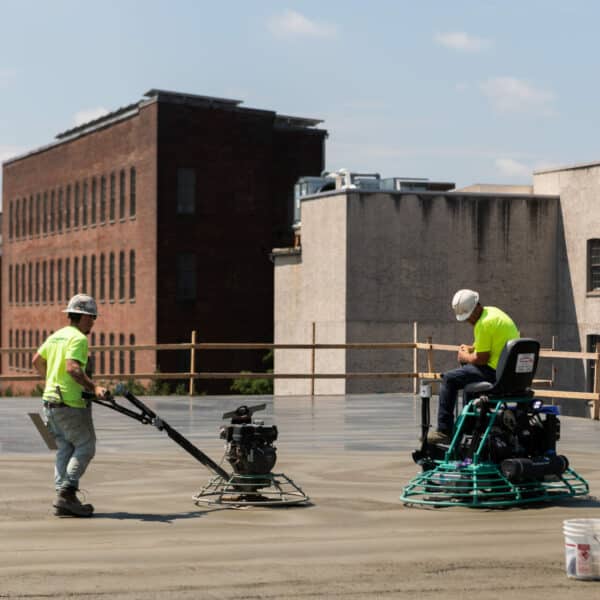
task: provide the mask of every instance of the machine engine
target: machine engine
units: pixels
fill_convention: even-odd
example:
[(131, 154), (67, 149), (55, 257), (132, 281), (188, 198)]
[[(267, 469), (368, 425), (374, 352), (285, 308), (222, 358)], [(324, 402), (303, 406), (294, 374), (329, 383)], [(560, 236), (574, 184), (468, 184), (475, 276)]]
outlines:
[(220, 438), (227, 442), (226, 453), (226, 459), (231, 465), (235, 473), (241, 475), (268, 475), (276, 464), (276, 449), (273, 443), (277, 440), (278, 432), (276, 425), (265, 426), (263, 421), (253, 420), (252, 414), (258, 410), (264, 409), (265, 404), (252, 407), (240, 406), (235, 411), (224, 414), (222, 418), (230, 418), (231, 422), (220, 429)]

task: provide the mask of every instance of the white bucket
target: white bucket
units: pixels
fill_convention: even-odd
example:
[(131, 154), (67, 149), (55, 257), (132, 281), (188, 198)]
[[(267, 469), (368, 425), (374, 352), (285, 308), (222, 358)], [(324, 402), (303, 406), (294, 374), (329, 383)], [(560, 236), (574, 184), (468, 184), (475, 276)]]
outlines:
[(565, 551), (566, 571), (568, 577), (583, 580), (600, 580), (600, 519), (574, 519), (563, 521), (563, 530), (565, 537)]

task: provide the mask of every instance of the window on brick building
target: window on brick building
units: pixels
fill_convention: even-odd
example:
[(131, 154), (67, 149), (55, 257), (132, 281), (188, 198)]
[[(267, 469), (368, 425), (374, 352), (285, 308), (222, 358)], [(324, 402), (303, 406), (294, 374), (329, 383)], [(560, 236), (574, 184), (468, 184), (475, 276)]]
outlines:
[(109, 209), (109, 219), (112, 223), (115, 221), (116, 201), (116, 176), (114, 172), (110, 174), (110, 186)]
[(95, 225), (97, 218), (97, 182), (96, 178), (93, 178), (91, 184), (91, 198), (90, 217), (90, 221), (91, 225)]
[(190, 301), (196, 299), (196, 255), (192, 253), (179, 253), (176, 258), (176, 299), (182, 301)]
[[(105, 350), (104, 352), (103, 350), (99, 352), (100, 356), (100, 374), (104, 375), (106, 373), (105, 354)], [(102, 333), (99, 336), (99, 345), (104, 347), (105, 343), (105, 335), (106, 334)]]
[(131, 250), (129, 256), (129, 297), (131, 301), (135, 300), (136, 288), (136, 255), (134, 250)]
[(56, 210), (55, 203), (55, 191), (51, 190), (50, 201), (49, 228), (51, 234), (55, 232), (55, 220), (56, 216), (55, 211)]
[(35, 232), (36, 236), (39, 236), (41, 231), (41, 195), (39, 192), (36, 196), (35, 220)]
[(130, 217), (136, 216), (136, 171), (135, 167), (131, 167), (130, 172), (130, 195), (129, 199), (130, 205)]
[(62, 188), (59, 188), (58, 193), (58, 197), (57, 220), (57, 230), (60, 234), (63, 229), (63, 213), (64, 209), (63, 202), (63, 192)]
[(79, 228), (80, 212), (80, 185), (77, 181), (74, 186), (74, 194), (73, 217), (73, 224), (74, 228)]
[(109, 346), (111, 346), (111, 350), (109, 352), (109, 372), (111, 375), (115, 373), (115, 352), (112, 348), (115, 344), (115, 336), (112, 332), (109, 335)]
[(196, 177), (195, 170), (190, 168), (177, 168), (177, 214), (195, 214)]
[(25, 238), (26, 236), (26, 229), (27, 219), (26, 214), (27, 210), (26, 202), (26, 198), (22, 198), (21, 208), (22, 212), (21, 217), (21, 237)]
[(81, 288), (84, 293), (88, 293), (87, 290), (87, 277), (88, 261), (88, 257), (84, 255), (82, 258), (81, 273)]
[(47, 192), (44, 192), (43, 197), (43, 234), (47, 234), (48, 230), (48, 196)]
[(28, 233), (31, 238), (34, 233), (34, 198), (32, 194), (29, 199), (28, 222)]
[(100, 258), (99, 291), (99, 298), (102, 303), (105, 299), (105, 284), (106, 272), (105, 255), (101, 252)]
[(126, 180), (125, 171), (121, 170), (119, 174), (119, 219), (124, 221), (125, 217), (126, 201)]
[(88, 220), (88, 182), (84, 180), (82, 190), (82, 226), (87, 228)]
[(9, 201), (9, 240), (13, 240), (13, 223), (14, 209), (14, 205), (13, 201)]
[(62, 259), (57, 259), (57, 281), (56, 292), (57, 290), (56, 299), (59, 304), (62, 300), (63, 281), (62, 270)]
[(65, 195), (65, 229), (71, 229), (71, 186), (67, 184)]
[(9, 304), (13, 304), (13, 269), (12, 265), (9, 265)]
[(73, 260), (73, 294), (76, 294), (80, 292), (79, 285), (79, 259), (80, 258), (76, 257)]
[(110, 252), (109, 257), (109, 299), (112, 303), (115, 299), (115, 256), (114, 252)]
[[(27, 345), (26, 336), (26, 330), (23, 329), (21, 332), (21, 349), (25, 349)], [(21, 362), (22, 368), (26, 368), (27, 364), (26, 363), (26, 353), (22, 351), (21, 356)]]
[[(136, 363), (135, 352), (134, 350), (130, 350), (129, 353), (129, 373), (131, 374), (135, 374)], [(129, 343), (130, 347), (135, 345), (135, 336), (134, 334), (130, 334), (129, 339)]]
[(28, 303), (31, 304), (33, 303), (33, 264), (28, 262), (27, 267), (27, 295)]
[(14, 268), (15, 276), (15, 283), (14, 298), (15, 304), (19, 304), (20, 300), (20, 269), (19, 265), (15, 265), (15, 270)]
[[(125, 353), (123, 350), (119, 350), (119, 374), (124, 374), (125, 372)], [(125, 344), (125, 335), (121, 333), (120, 335), (119, 333), (119, 347), (121, 348), (126, 345)]]
[(70, 267), (70, 258), (64, 258), (64, 280), (65, 284), (64, 291), (64, 297), (65, 301), (69, 301), (71, 294), (71, 290)]
[(47, 286), (48, 270), (48, 266), (47, 261), (43, 261), (42, 270), (42, 301), (45, 305), (47, 302)]
[[(13, 346), (13, 330), (9, 328), (9, 347), (12, 348)], [(10, 351), (8, 360), (9, 364), (9, 368), (13, 366), (13, 353), (11, 352)]]
[(588, 282), (588, 291), (600, 291), (600, 239), (589, 239), (587, 244)]
[(52, 303), (54, 302), (54, 267), (55, 265), (54, 260), (50, 260), (49, 269), (49, 302)]
[(119, 299), (122, 303), (125, 299), (125, 255), (124, 251), (120, 251), (119, 254)]
[(90, 288), (91, 296), (95, 298), (96, 296), (96, 255), (91, 255), (90, 276), (90, 284), (91, 282)]
[(15, 238), (19, 238), (19, 216), (20, 204), (20, 200), (17, 198), (15, 201)]
[(38, 304), (40, 300), (40, 263), (36, 261), (35, 266), (35, 303)]
[(106, 176), (101, 176), (100, 189), (100, 198), (99, 223), (103, 224), (106, 220)]

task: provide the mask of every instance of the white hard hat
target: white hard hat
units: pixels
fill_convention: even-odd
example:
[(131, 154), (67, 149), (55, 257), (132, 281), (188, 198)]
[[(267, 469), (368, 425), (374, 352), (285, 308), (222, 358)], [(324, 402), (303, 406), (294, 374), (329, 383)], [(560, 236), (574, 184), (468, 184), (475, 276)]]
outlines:
[(455, 293), (452, 302), (452, 307), (458, 321), (465, 321), (470, 317), (479, 301), (479, 294), (475, 291), (468, 289), (461, 289)]
[(95, 299), (86, 294), (76, 294), (70, 299), (67, 308), (61, 312), (77, 314), (87, 314), (96, 317), (97, 315), (97, 305)]

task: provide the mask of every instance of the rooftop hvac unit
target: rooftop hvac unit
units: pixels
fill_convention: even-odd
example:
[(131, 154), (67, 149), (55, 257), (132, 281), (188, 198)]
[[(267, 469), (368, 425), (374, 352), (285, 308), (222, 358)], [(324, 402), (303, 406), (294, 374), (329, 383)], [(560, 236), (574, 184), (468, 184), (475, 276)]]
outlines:
[(410, 178), (395, 177), (391, 178), (386, 178), (381, 181), (381, 191), (393, 191), (412, 192), (427, 191), (429, 188), (429, 179), (425, 178)]

